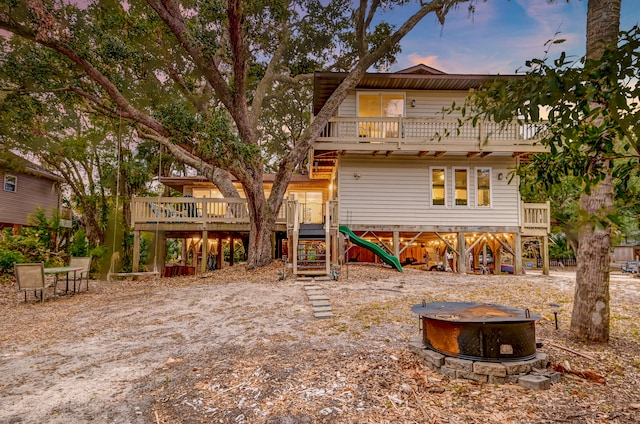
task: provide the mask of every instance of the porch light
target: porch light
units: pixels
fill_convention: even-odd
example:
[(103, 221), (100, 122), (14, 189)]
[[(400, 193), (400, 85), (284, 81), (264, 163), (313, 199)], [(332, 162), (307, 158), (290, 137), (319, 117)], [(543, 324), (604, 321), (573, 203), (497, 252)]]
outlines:
[(411, 106), (413, 109), (416, 105), (416, 101), (417, 100), (413, 99), (411, 101)]

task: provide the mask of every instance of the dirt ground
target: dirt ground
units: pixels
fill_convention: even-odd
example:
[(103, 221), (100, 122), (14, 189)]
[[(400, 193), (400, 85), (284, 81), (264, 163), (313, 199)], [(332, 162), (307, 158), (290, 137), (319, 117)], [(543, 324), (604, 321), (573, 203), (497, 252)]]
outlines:
[[(26, 304), (9, 282), (0, 288), (0, 423), (259, 423), (282, 424), (311, 423), (640, 423), (640, 279), (614, 272), (611, 278), (611, 342), (605, 345), (588, 344), (572, 337), (568, 331), (575, 277), (571, 271), (553, 271), (549, 277), (533, 272), (523, 276), (458, 275), (407, 269), (402, 273), (374, 265), (351, 265), (342, 271), (339, 281), (318, 282), (329, 296), (335, 318), (315, 320), (301, 281), (290, 278), (280, 281), (281, 262), (252, 273), (240, 265), (201, 276), (114, 282), (91, 281), (89, 291), (36, 303), (32, 296)], [(535, 391), (512, 384), (498, 385), (450, 379), (431, 372), (408, 348), (409, 343), (419, 339), (417, 318), (409, 309), (422, 301), (468, 301), (497, 303), (530, 310), (543, 316), (536, 327), (541, 352), (548, 353), (553, 363), (605, 378), (603, 385), (569, 372), (548, 391)], [(555, 330), (549, 303), (560, 303), (560, 330)]]

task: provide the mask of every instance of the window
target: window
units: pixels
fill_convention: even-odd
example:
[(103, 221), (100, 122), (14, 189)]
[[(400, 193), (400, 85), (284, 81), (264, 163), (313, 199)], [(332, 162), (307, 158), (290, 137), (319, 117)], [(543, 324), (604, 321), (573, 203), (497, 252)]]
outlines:
[(468, 201), (468, 169), (454, 169), (454, 183), (455, 185), (454, 192), (455, 206), (467, 206), (469, 202)]
[(300, 212), (299, 217), (301, 223), (323, 223), (323, 196), (322, 192), (300, 191), (290, 191), (288, 196), (294, 196), (292, 197), (300, 203)]
[[(359, 92), (357, 97), (358, 101), (357, 109), (358, 117), (369, 118), (391, 118), (404, 116), (405, 110), (405, 97), (404, 93), (387, 93), (365, 92)], [(373, 119), (369, 119), (359, 123), (359, 133), (360, 137), (382, 138), (399, 137), (399, 129), (398, 122), (394, 120), (384, 119), (377, 120)]]
[(477, 193), (477, 206), (482, 207), (486, 207), (491, 206), (491, 168), (477, 168), (476, 171)]
[(447, 203), (445, 201), (446, 189), (446, 173), (445, 168), (435, 168), (431, 168), (431, 205), (436, 206), (443, 206)]
[(7, 191), (12, 192), (16, 192), (17, 190), (17, 177), (15, 176), (9, 175), (5, 175), (4, 180), (4, 190)]

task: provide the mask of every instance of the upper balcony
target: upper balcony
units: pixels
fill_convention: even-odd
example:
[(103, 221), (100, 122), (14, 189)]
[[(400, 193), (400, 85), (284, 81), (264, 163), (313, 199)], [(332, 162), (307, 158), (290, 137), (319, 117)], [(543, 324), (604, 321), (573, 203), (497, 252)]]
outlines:
[(486, 154), (493, 153), (512, 154), (545, 152), (545, 147), (538, 143), (536, 135), (539, 125), (524, 125), (513, 123), (505, 126), (489, 121), (479, 122), (475, 127), (469, 123), (460, 126), (458, 119), (433, 119), (400, 117), (386, 118), (346, 117), (333, 117), (313, 146), (315, 151), (333, 150), (355, 152), (380, 152), (386, 154), (402, 151), (413, 152), (424, 155), (430, 152), (436, 156), (446, 153)]

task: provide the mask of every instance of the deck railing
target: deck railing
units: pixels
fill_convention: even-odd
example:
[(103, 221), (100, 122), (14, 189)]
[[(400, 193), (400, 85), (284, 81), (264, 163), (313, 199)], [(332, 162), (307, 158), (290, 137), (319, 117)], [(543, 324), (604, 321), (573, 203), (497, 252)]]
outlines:
[[(134, 197), (131, 204), (132, 224), (141, 223), (249, 223), (249, 216), (246, 199), (223, 199), (180, 197)], [(524, 234), (528, 231), (539, 231), (550, 232), (550, 203), (522, 203), (521, 210), (521, 228)], [(280, 209), (276, 222), (285, 224), (289, 218), (288, 225), (292, 229), (294, 222), (293, 214), (296, 209), (297, 201), (285, 201)], [(331, 229), (337, 228), (338, 222), (338, 201), (330, 201), (325, 206), (324, 215), (329, 215), (328, 220)]]
[[(249, 214), (246, 199), (224, 199), (181, 197), (134, 197), (132, 201), (131, 208), (132, 224), (143, 223), (249, 223)], [(285, 223), (286, 211), (284, 205), (280, 210), (276, 221)]]
[(330, 142), (343, 144), (386, 143), (396, 143), (398, 148), (416, 146), (441, 142), (466, 144), (470, 143), (495, 146), (532, 145), (538, 139), (537, 134), (543, 124), (525, 124), (512, 123), (504, 126), (490, 121), (479, 122), (475, 127), (470, 123), (460, 125), (457, 119), (434, 119), (397, 117), (389, 118), (343, 117), (333, 117), (329, 122), (317, 140), (318, 143)]
[(550, 202), (542, 203), (526, 203), (522, 202), (522, 223), (521, 228), (523, 233), (530, 231), (543, 231), (547, 234), (549, 234), (551, 230), (550, 217)]

